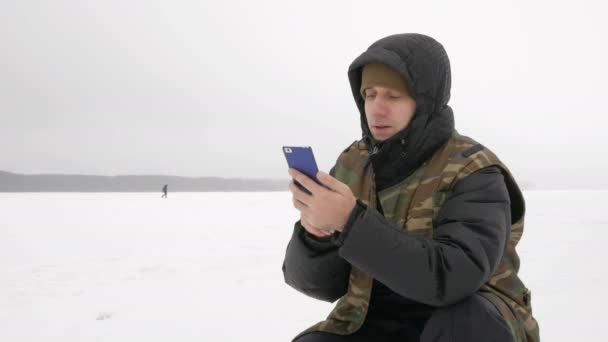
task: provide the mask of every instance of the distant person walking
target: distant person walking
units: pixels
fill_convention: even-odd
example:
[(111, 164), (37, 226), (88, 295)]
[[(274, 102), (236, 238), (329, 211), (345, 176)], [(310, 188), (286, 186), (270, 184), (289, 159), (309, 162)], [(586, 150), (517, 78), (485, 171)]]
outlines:
[(167, 198), (167, 190), (168, 186), (169, 185), (165, 184), (162, 189), (163, 193), (164, 194), (160, 197), (163, 198)]

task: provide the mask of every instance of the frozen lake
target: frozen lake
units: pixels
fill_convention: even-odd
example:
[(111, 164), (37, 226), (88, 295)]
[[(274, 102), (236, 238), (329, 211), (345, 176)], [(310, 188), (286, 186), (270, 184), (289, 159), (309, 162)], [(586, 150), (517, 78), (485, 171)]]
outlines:
[[(297, 215), (288, 192), (254, 193), (170, 193), (166, 200), (155, 193), (0, 193), (0, 341), (181, 341), (225, 341), (250, 340), (287, 341), (300, 331), (325, 317), (334, 305), (308, 298), (284, 284), (281, 271), (282, 259)], [(532, 292), (532, 301), (543, 341), (608, 341), (608, 332), (603, 326), (608, 276), (604, 263), (608, 258), (608, 214), (606, 206), (607, 191), (529, 191), (524, 194), (527, 201), (526, 231), (518, 249), (522, 260), (520, 275)]]

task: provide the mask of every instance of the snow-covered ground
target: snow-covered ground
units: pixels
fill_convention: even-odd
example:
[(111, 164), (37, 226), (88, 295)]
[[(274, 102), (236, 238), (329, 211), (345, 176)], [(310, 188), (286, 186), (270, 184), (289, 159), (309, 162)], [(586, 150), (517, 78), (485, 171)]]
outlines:
[[(272, 193), (170, 193), (166, 200), (154, 193), (0, 193), (0, 341), (198, 341), (287, 341), (300, 331), (326, 316), (334, 305), (308, 298), (284, 284), (281, 271), (282, 259), (298, 212), (292, 208), (289, 192)], [(608, 274), (604, 263), (608, 258), (608, 216), (605, 191), (530, 191), (525, 193), (527, 204), (526, 232), (518, 250), (522, 259), (521, 276), (533, 293), (533, 303), (543, 341), (608, 341), (608, 330), (603, 327), (607, 301)]]

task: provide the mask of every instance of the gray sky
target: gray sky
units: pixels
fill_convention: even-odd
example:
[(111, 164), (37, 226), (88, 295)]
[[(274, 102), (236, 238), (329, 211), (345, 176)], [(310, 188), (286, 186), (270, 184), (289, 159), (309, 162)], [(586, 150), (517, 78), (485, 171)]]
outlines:
[(118, 0), (100, 1), (75, 0), (40, 1), (23, 0), (0, 2), (0, 170), (22, 173), (143, 174), (168, 174), (184, 176), (288, 177), (281, 145), (312, 145), (320, 168), (328, 171), (342, 149), (360, 137), (358, 113), (351, 95), (346, 74), (348, 64), (374, 41), (392, 33), (415, 32), (431, 35), (445, 46), (452, 64), (452, 97), (457, 129), (493, 149), (521, 180), (540, 184), (584, 171), (585, 182), (607, 185), (608, 162), (601, 156), (608, 145), (604, 140), (608, 114), (604, 104), (608, 71), (606, 9), (602, 1), (524, 1), (506, 2), (428, 1), (418, 4), (408, 1), (202, 1)]

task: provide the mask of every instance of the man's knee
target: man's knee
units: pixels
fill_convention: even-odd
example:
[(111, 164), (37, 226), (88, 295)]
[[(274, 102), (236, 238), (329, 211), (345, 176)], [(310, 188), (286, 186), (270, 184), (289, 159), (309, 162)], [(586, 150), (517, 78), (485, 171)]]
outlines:
[(481, 341), (512, 342), (513, 338), (509, 328), (507, 324), (496, 308), (490, 301), (479, 295), (475, 294), (467, 299), (446, 307), (438, 308), (429, 319), (424, 328), (421, 338), (421, 342), (466, 341)]

